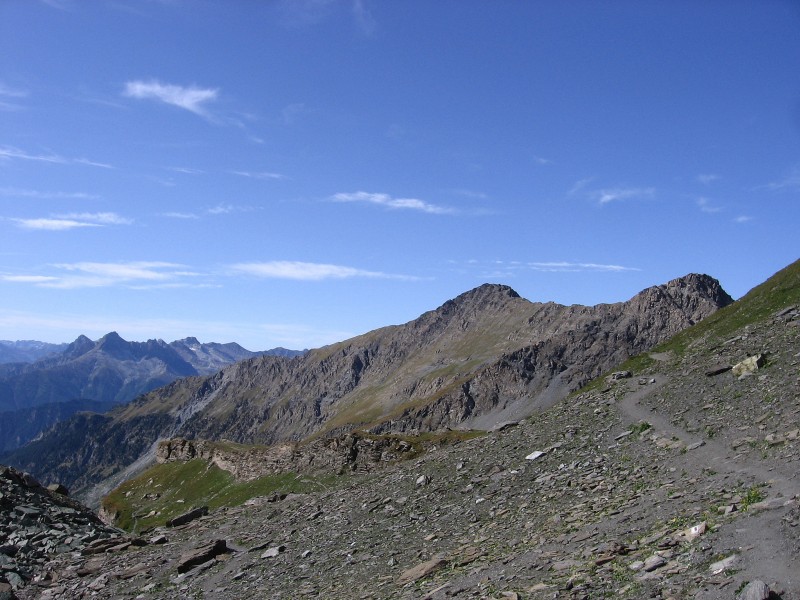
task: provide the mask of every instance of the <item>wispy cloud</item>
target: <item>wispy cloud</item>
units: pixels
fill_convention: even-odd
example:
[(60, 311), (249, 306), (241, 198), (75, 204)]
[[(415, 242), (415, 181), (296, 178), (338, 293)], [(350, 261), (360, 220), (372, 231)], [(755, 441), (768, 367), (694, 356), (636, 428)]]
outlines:
[(540, 272), (558, 272), (579, 273), (583, 272), (602, 273), (615, 273), (640, 271), (639, 268), (620, 265), (590, 262), (560, 261), (535, 261), (501, 260), (488, 261), (470, 260), (465, 264), (464, 268), (470, 271), (475, 270), (480, 271), (480, 276), (486, 278), (511, 278), (519, 274), (533, 271)]
[(653, 197), (655, 193), (655, 189), (651, 187), (647, 188), (625, 188), (619, 187), (597, 190), (590, 194), (595, 199), (602, 205), (617, 201), (633, 199), (649, 199)]
[(129, 288), (142, 289), (150, 287), (174, 287), (188, 284), (185, 279), (199, 276), (184, 265), (166, 262), (150, 261), (113, 263), (97, 262), (86, 262), (55, 264), (49, 267), (53, 272), (45, 274), (0, 274), (0, 280), (10, 283), (26, 283), (40, 287), (66, 289), (110, 287), (120, 285)]
[(758, 187), (762, 189), (765, 188), (774, 191), (792, 191), (800, 189), (800, 166), (795, 166), (787, 175), (780, 179), (769, 183), (763, 186)]
[(579, 193), (585, 190), (589, 184), (593, 181), (593, 178), (586, 178), (578, 180), (574, 183), (572, 187), (568, 190), (567, 195), (574, 195)]
[(149, 99), (158, 101), (187, 110), (205, 118), (212, 117), (205, 106), (217, 99), (218, 89), (214, 88), (201, 88), (194, 86), (187, 87), (170, 84), (164, 84), (154, 80), (148, 81), (135, 80), (127, 82), (123, 94), (128, 97), (139, 99)]
[(0, 188), (0, 196), (20, 198), (45, 199), (96, 199), (100, 196), (81, 192), (44, 191), (16, 188)]
[(205, 173), (202, 170), (193, 168), (183, 167), (169, 167), (168, 169), (174, 172), (193, 175), (198, 175)]
[(352, 0), (348, 3), (332, 0), (282, 0), (279, 4), (283, 25), (292, 28), (305, 28), (314, 26), (337, 14), (341, 10), (346, 10), (349, 3), (349, 12), (359, 32), (366, 36), (372, 36), (376, 32), (377, 24), (369, 9), (365, 0)]
[(709, 184), (720, 179), (719, 175), (713, 174), (699, 174), (696, 178), (700, 183), (708, 185)]
[(334, 279), (369, 278), (414, 280), (418, 278), (402, 275), (396, 275), (360, 269), (352, 267), (331, 264), (290, 261), (272, 261), (266, 262), (239, 263), (230, 266), (231, 273), (249, 275), (264, 278), (315, 281)]
[(60, 164), (64, 164), (68, 162), (65, 158), (54, 154), (32, 154), (16, 148), (8, 146), (2, 146), (0, 149), (0, 159), (18, 159), (43, 162)]
[(353, 0), (352, 5), (352, 13), (357, 26), (362, 33), (367, 36), (371, 36), (375, 34), (377, 27), (377, 23), (369, 10), (365, 5), (364, 0)]
[(0, 160), (6, 160), (15, 159), (35, 161), (56, 164), (78, 164), (109, 169), (114, 168), (113, 166), (108, 164), (94, 161), (84, 158), (68, 158), (55, 154), (40, 154), (30, 153), (14, 147), (8, 146), (0, 146)]
[(206, 208), (206, 213), (210, 215), (217, 215), (228, 214), (238, 212), (248, 212), (254, 210), (252, 207), (246, 206), (239, 206), (231, 204), (225, 204), (223, 203), (207, 209)]
[(112, 212), (103, 212), (101, 213), (73, 213), (44, 218), (33, 218), (29, 219), (17, 218), (9, 219), (23, 229), (33, 230), (60, 231), (90, 227), (100, 227), (108, 225), (123, 225), (132, 224), (131, 220)]
[(111, 164), (99, 162), (84, 158), (73, 159), (73, 163), (79, 164), (101, 168), (108, 169), (114, 169), (115, 167)]
[(400, 209), (415, 210), (432, 214), (453, 214), (457, 211), (451, 208), (433, 204), (418, 199), (410, 198), (394, 198), (387, 194), (379, 193), (369, 193), (361, 191), (353, 193), (338, 193), (333, 195), (331, 199), (336, 202), (360, 202), (374, 204), (384, 206), (390, 209)]
[(555, 164), (553, 160), (538, 156), (537, 157), (536, 155), (532, 157), (533, 162), (538, 165), (543, 166)]
[(29, 96), (26, 91), (10, 87), (1, 82), (0, 83), (0, 110), (9, 111), (15, 111), (24, 109), (25, 107), (16, 101)]
[(533, 270), (552, 272), (582, 272), (586, 271), (595, 272), (610, 272), (641, 271), (637, 268), (611, 264), (588, 263), (576, 262), (559, 261), (555, 262), (536, 262), (524, 263)]
[(281, 113), (284, 124), (291, 125), (295, 123), (299, 117), (311, 113), (312, 111), (306, 107), (305, 103), (292, 103), (283, 108)]
[(61, 215), (57, 215), (57, 218), (69, 219), (73, 219), (82, 221), (86, 221), (103, 225), (125, 225), (132, 224), (133, 220), (121, 216), (113, 212), (98, 212), (96, 213), (72, 213)]
[(92, 227), (99, 227), (100, 225), (96, 223), (91, 223), (68, 219), (46, 218), (35, 218), (31, 219), (13, 218), (12, 221), (16, 223), (19, 228), (31, 230), (58, 231), (62, 231), (79, 228)]
[(170, 218), (180, 219), (187, 220), (196, 220), (200, 218), (197, 214), (192, 213), (174, 212), (167, 212), (162, 214), (162, 216)]
[(239, 171), (230, 171), (230, 173), (236, 175), (244, 177), (262, 180), (278, 180), (286, 178), (281, 174), (273, 172), (261, 172)]
[(750, 221), (753, 220), (753, 217), (745, 215), (739, 215), (741, 216), (737, 216), (734, 220), (735, 223), (742, 224)]
[(722, 210), (720, 207), (713, 205), (709, 199), (704, 197), (701, 197), (696, 200), (697, 205), (700, 209), (703, 212), (711, 214), (720, 212)]

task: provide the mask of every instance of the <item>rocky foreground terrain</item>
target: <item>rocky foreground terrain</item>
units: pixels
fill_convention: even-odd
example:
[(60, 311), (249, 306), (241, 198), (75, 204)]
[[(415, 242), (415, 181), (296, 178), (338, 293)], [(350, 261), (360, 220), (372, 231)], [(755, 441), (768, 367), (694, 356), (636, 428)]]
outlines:
[[(0, 592), (20, 598), (582, 598), (800, 599), (800, 270), (795, 266), (745, 299), (543, 411), (521, 421), (504, 423), (478, 437), (453, 437), (406, 461), (391, 455), (382, 467), (363, 473), (341, 473), (311, 493), (271, 493), (228, 508), (198, 508), (155, 528), (117, 537), (114, 542), (72, 541), (69, 549), (49, 553), (24, 585), (12, 580)], [(135, 505), (166, 491), (148, 487), (146, 473), (124, 493)], [(212, 460), (200, 450), (174, 444), (163, 459)], [(5, 557), (27, 543), (18, 536), (0, 548)], [(32, 539), (52, 535), (29, 527)], [(0, 566), (8, 574), (9, 557)], [(4, 488), (3, 511), (9, 511)]]

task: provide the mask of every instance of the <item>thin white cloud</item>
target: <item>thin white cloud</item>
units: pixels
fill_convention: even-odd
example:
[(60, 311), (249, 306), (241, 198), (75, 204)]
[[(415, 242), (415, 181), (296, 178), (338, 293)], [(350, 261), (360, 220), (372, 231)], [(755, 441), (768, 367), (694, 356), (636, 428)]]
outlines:
[(57, 280), (57, 277), (36, 275), (0, 275), (0, 280), (15, 283), (27, 283), (40, 284), (52, 282)]
[(722, 210), (720, 207), (713, 205), (709, 199), (704, 197), (699, 197), (696, 202), (701, 211), (707, 213), (712, 214), (720, 212)]
[(28, 96), (28, 92), (19, 89), (13, 88), (7, 85), (0, 81), (0, 96), (10, 97), (15, 98), (23, 98)]
[(62, 231), (79, 228), (92, 227), (99, 227), (109, 225), (127, 225), (133, 222), (129, 219), (112, 212), (102, 212), (100, 213), (74, 213), (59, 215), (55, 215), (49, 218), (37, 218), (29, 219), (17, 218), (11, 219), (20, 228), (32, 230)]
[(107, 169), (114, 169), (115, 167), (110, 164), (91, 160), (84, 158), (78, 158), (73, 160), (74, 163), (79, 164), (96, 167)]
[(333, 195), (331, 199), (336, 202), (361, 202), (374, 204), (384, 206), (390, 209), (402, 209), (415, 210), (432, 214), (454, 214), (456, 211), (454, 209), (429, 203), (422, 200), (411, 198), (394, 198), (387, 194), (379, 193), (371, 193), (361, 191), (353, 193), (338, 193)]
[(180, 173), (194, 175), (204, 174), (204, 171), (197, 169), (185, 167), (170, 167), (169, 170)]
[(33, 154), (17, 148), (9, 146), (0, 146), (0, 160), (20, 159), (55, 164), (78, 164), (109, 169), (114, 168), (113, 166), (108, 164), (89, 160), (84, 158), (68, 159), (62, 156), (55, 154)]
[(35, 161), (59, 164), (64, 164), (68, 162), (65, 158), (54, 154), (32, 154), (16, 148), (8, 146), (2, 146), (0, 149), (0, 159), (18, 159)]
[(230, 171), (230, 173), (236, 175), (245, 177), (250, 178), (262, 180), (278, 180), (286, 178), (281, 174), (273, 172), (261, 172), (239, 171)]
[(455, 189), (450, 191), (457, 195), (469, 198), (485, 200), (489, 198), (487, 194), (482, 192), (465, 189)]
[(205, 211), (211, 215), (226, 215), (236, 211), (245, 210), (236, 206), (232, 204), (219, 204), (216, 206), (214, 206)]
[[(0, 277), (3, 281), (10, 283), (26, 283), (39, 287), (65, 289), (92, 288), (118, 286), (122, 285), (128, 288), (137, 289), (182, 285), (190, 285), (185, 280), (189, 278), (195, 278), (201, 275), (187, 269), (185, 265), (156, 261), (135, 261), (114, 263), (92, 262), (67, 263), (50, 265), (51, 273), (43, 274), (5, 274)], [(200, 282), (201, 286), (206, 284)]]
[(26, 97), (29, 95), (26, 91), (13, 88), (8, 86), (1, 82), (0, 83), (0, 110), (7, 111), (15, 111), (22, 110), (26, 107), (15, 101)]
[(200, 218), (198, 215), (192, 213), (170, 212), (162, 213), (162, 216), (170, 218), (180, 219), (187, 220), (196, 220)]
[(709, 184), (720, 179), (719, 175), (713, 174), (699, 174), (696, 178), (700, 183), (708, 185)]
[(598, 190), (591, 193), (591, 196), (595, 199), (602, 205), (617, 201), (633, 199), (648, 199), (653, 197), (655, 193), (655, 189), (651, 187), (649, 188), (624, 188), (619, 187), (615, 188), (611, 188)]
[(77, 228), (92, 227), (100, 227), (101, 225), (97, 223), (92, 223), (70, 219), (44, 218), (26, 219), (16, 218), (11, 220), (16, 223), (19, 228), (31, 230), (60, 231), (68, 230)]
[(358, 27), (363, 34), (367, 36), (371, 36), (375, 34), (377, 28), (377, 24), (371, 13), (363, 0), (353, 0), (352, 7), (353, 16)]
[(599, 272), (611, 272), (638, 271), (641, 269), (612, 264), (587, 263), (560, 261), (555, 262), (531, 262), (526, 265), (535, 270), (553, 272), (580, 272), (584, 271)]
[(740, 215), (740, 216), (735, 217), (734, 222), (740, 224), (748, 222), (754, 219), (753, 218), (753, 217), (745, 215)]
[(87, 200), (96, 199), (100, 196), (81, 192), (69, 192), (55, 191), (51, 192), (35, 190), (15, 188), (0, 188), (0, 196), (20, 198), (47, 199), (85, 199)]
[(575, 182), (572, 187), (568, 190), (567, 194), (571, 196), (576, 194), (584, 190), (588, 185), (588, 184), (592, 182), (594, 178), (585, 178)]
[(104, 225), (127, 225), (132, 223), (132, 220), (121, 216), (113, 212), (100, 212), (96, 213), (72, 213), (61, 215), (55, 215), (59, 218), (79, 220)]
[(170, 84), (163, 84), (154, 80), (148, 81), (134, 80), (126, 83), (123, 95), (138, 99), (151, 99), (184, 109), (209, 119), (210, 115), (205, 105), (216, 100), (218, 93), (218, 89), (212, 88), (201, 88), (194, 86), (187, 87)]
[(540, 156), (533, 156), (533, 162), (541, 166), (545, 166), (554, 164), (554, 161)]
[(758, 186), (761, 188), (765, 188), (774, 191), (794, 191), (800, 189), (800, 166), (796, 166), (784, 177), (782, 179), (769, 183), (764, 186)]
[(578, 273), (583, 272), (606, 273), (615, 273), (640, 271), (639, 268), (620, 265), (590, 262), (560, 261), (532, 261), (504, 260), (484, 261), (472, 259), (466, 262), (466, 268), (470, 270), (479, 270), (483, 278), (508, 278), (520, 273), (533, 271), (542, 272), (561, 272)]
[(230, 266), (231, 272), (235, 274), (242, 274), (265, 278), (310, 281), (316, 281), (332, 279), (369, 278), (415, 280), (416, 278), (408, 276), (390, 274), (365, 270), (352, 267), (330, 264), (293, 261), (271, 261), (265, 262), (239, 263)]

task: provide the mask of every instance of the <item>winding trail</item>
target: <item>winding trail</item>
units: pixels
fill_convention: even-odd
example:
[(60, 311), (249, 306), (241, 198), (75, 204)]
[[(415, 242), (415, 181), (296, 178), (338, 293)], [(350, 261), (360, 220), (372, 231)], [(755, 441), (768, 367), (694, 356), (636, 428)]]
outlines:
[[(746, 486), (767, 483), (769, 497), (732, 521), (725, 522), (708, 538), (713, 540), (715, 554), (737, 555), (734, 569), (739, 572), (736, 578), (760, 579), (781, 593), (781, 600), (800, 599), (800, 558), (797, 551), (797, 531), (788, 531), (782, 520), (792, 507), (797, 506), (800, 495), (799, 472), (775, 462), (763, 463), (743, 455), (733, 455), (731, 449), (719, 441), (705, 438), (690, 433), (672, 423), (666, 416), (650, 409), (642, 404), (642, 400), (670, 384), (670, 377), (663, 375), (655, 375), (656, 382), (628, 393), (615, 405), (624, 423), (629, 424), (646, 421), (652, 425), (655, 431), (669, 438), (675, 437), (688, 447), (698, 442), (704, 443), (687, 452), (689, 461), (694, 467), (693, 477), (747, 482)], [(735, 597), (733, 591), (724, 587), (707, 586), (693, 598), (707, 600)]]

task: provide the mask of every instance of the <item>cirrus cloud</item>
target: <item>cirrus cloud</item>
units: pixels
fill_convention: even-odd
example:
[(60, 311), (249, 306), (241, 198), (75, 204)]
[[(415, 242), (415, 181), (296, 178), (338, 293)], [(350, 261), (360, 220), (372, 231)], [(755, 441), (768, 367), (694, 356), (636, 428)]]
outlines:
[(331, 279), (369, 278), (415, 280), (412, 276), (396, 275), (371, 271), (340, 265), (294, 261), (269, 261), (233, 264), (230, 268), (233, 274), (242, 274), (265, 278), (284, 279), (308, 281), (317, 281)]
[(388, 194), (380, 193), (371, 193), (360, 191), (352, 193), (336, 193), (330, 199), (335, 202), (362, 202), (384, 206), (390, 209), (401, 209), (416, 210), (427, 213), (434, 214), (452, 214), (456, 212), (454, 209), (429, 203), (415, 198), (394, 198)]
[(200, 274), (190, 270), (184, 265), (158, 261), (105, 262), (88, 262), (50, 264), (47, 274), (0, 274), (0, 280), (9, 283), (26, 283), (40, 287), (66, 289), (110, 287), (120, 285), (134, 289), (143, 289), (155, 287), (168, 287), (187, 286), (186, 278), (197, 278)]
[(73, 213), (53, 216), (46, 218), (14, 218), (10, 220), (16, 223), (17, 227), (30, 230), (62, 231), (79, 228), (94, 227), (100, 227), (108, 225), (125, 225), (132, 224), (131, 220), (112, 212), (102, 212), (98, 213)]
[(187, 110), (193, 113), (206, 118), (210, 117), (206, 104), (215, 100), (218, 94), (218, 88), (201, 88), (194, 86), (185, 87), (180, 85), (164, 84), (154, 80), (149, 81), (135, 80), (125, 83), (124, 96), (139, 99), (152, 99)]

